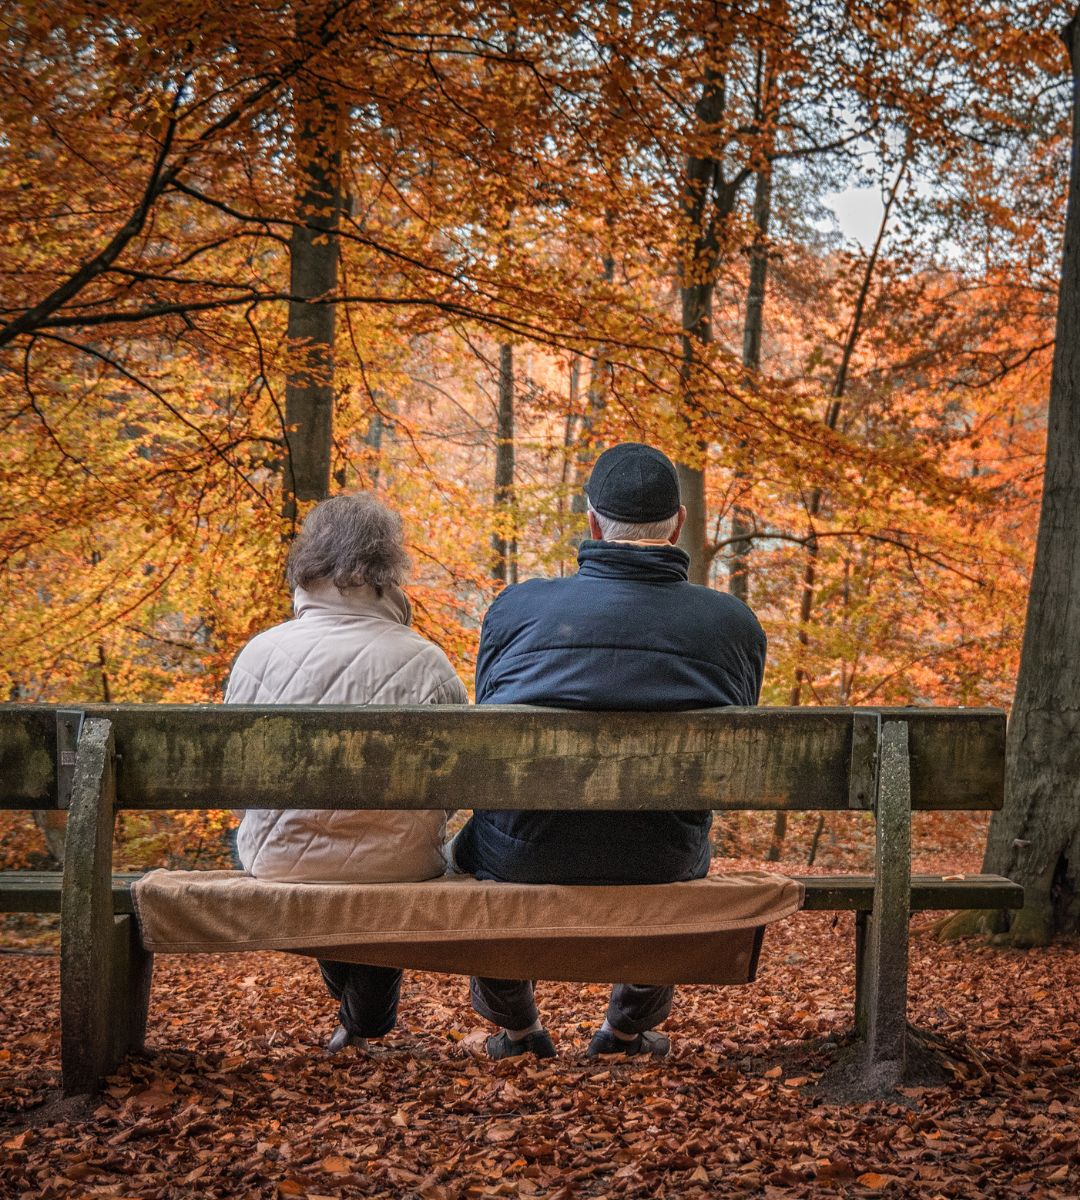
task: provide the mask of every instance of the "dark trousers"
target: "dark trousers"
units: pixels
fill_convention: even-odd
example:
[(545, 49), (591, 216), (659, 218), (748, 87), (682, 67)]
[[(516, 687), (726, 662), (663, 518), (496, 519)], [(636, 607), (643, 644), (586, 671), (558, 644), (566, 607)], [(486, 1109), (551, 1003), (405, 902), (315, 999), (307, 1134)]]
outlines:
[(332, 997), (340, 1002), (339, 1021), (351, 1035), (366, 1038), (381, 1037), (395, 1027), (402, 975), (401, 969), (325, 960), (319, 960), (319, 966), (325, 983)]
[[(473, 977), (470, 988), (472, 1006), (479, 1015), (499, 1026), (513, 1030), (524, 1029), (538, 1019), (533, 982)], [(636, 984), (615, 984), (612, 990), (607, 1013), (608, 1023), (619, 1032), (634, 1035), (653, 1028), (670, 1014), (674, 991), (673, 987)]]

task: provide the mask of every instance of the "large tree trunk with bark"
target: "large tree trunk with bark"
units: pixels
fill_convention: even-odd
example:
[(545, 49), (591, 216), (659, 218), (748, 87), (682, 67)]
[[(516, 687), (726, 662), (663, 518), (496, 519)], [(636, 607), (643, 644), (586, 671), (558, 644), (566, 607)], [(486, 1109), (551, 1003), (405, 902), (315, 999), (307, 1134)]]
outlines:
[(699, 394), (698, 361), (713, 339), (712, 310), (716, 279), (726, 231), (747, 170), (727, 179), (724, 174), (722, 129), (727, 110), (727, 69), (731, 46), (731, 30), (721, 22), (705, 35), (701, 88), (695, 107), (698, 141), (686, 158), (683, 206), (685, 225), (681, 267), (681, 414), (687, 433), (685, 447), (676, 464), (682, 502), (688, 511), (678, 543), (690, 556), (689, 579), (705, 585), (715, 550), (707, 535), (706, 472), (709, 439), (702, 426), (708, 411)]
[[(1025, 887), (1025, 907), (1014, 915), (1005, 940), (1016, 946), (1045, 945), (1055, 933), (1080, 933), (1080, 18), (1078, 13), (1064, 30), (1073, 74), (1073, 123), (1071, 164), (1048, 420), (1044, 489), (1017, 687), (1008, 729), (1005, 808), (992, 818), (983, 871), (1007, 875)], [(962, 919), (945, 932), (964, 932), (976, 922)]]
[(517, 541), (512, 531), (514, 519), (515, 430), (513, 346), (507, 343), (500, 345), (494, 492), (494, 506), (498, 524), (492, 536), (492, 578), (505, 583), (517, 583)]
[(681, 414), (688, 430), (687, 446), (676, 464), (682, 502), (688, 510), (678, 543), (690, 555), (689, 581), (701, 584), (707, 583), (711, 558), (707, 536), (706, 475), (707, 440), (698, 429), (703, 410), (695, 377), (698, 356), (713, 341), (712, 308), (722, 231), (733, 210), (739, 184), (725, 182), (719, 151), (711, 144), (720, 129), (727, 107), (725, 61), (730, 45), (723, 31), (713, 31), (706, 39), (701, 89), (694, 112), (703, 144), (687, 155), (683, 204), (686, 229), (681, 268)]
[(294, 94), (296, 197), (295, 225), (290, 240), (290, 299), (287, 332), (291, 354), (285, 393), (286, 457), (283, 485), (283, 514), (295, 523), (304, 503), (325, 498), (329, 493), (332, 440), (335, 306), (332, 296), (337, 287), (340, 244), (338, 233), (342, 209), (341, 152), (344, 112), (342, 102), (318, 69), (316, 52), (326, 37), (324, 6), (301, 4), (296, 7), (297, 38), (305, 52), (314, 56), (315, 64), (297, 75)]

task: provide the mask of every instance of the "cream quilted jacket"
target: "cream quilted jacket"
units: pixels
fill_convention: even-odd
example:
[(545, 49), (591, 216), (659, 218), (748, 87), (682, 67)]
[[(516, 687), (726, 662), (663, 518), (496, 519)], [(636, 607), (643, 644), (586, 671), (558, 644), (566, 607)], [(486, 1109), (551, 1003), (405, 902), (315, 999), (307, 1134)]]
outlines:
[[(295, 618), (257, 635), (243, 648), (233, 666), (226, 690), (226, 704), (391, 704), (468, 703), (465, 689), (442, 651), (408, 627), (412, 612), (403, 591), (388, 588), (380, 598), (369, 588), (354, 588), (341, 592), (328, 580), (320, 580), (309, 589), (297, 588), (294, 597)], [(259, 879), (319, 882), (380, 882), (422, 880), (444, 873), (445, 811), (411, 811), (247, 810), (237, 834), (237, 849), (244, 869)]]

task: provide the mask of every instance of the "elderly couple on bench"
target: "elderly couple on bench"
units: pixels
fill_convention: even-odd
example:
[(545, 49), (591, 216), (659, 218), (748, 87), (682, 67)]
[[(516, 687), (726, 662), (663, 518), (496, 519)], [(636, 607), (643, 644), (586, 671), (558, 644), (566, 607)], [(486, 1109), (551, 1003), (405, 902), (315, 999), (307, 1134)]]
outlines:
[[(688, 583), (689, 557), (675, 545), (686, 514), (672, 461), (653, 447), (626, 442), (601, 453), (586, 485), (590, 539), (580, 543), (578, 574), (559, 579), (535, 579), (503, 589), (484, 617), (476, 669), (477, 704), (522, 704), (579, 709), (655, 711), (756, 704), (764, 669), (766, 637), (751, 610), (731, 595)], [(532, 884), (656, 884), (698, 879), (709, 870), (711, 812), (476, 811), (450, 845), (443, 847), (447, 813), (424, 811), (249, 811), (244, 815), (236, 841), (241, 864), (255, 878), (310, 883), (422, 881), (451, 870), (487, 880)], [(465, 704), (466, 690), (443, 652), (409, 628), (412, 609), (402, 587), (408, 565), (399, 517), (367, 494), (335, 496), (313, 508), (293, 546), (287, 566), (296, 618), (253, 637), (238, 656), (227, 684), (227, 704)], [(388, 1033), (395, 1025), (402, 971), (386, 967), (320, 960), (323, 979), (339, 1007), (339, 1023), (326, 1048), (330, 1055)], [(540, 1022), (532, 981), (472, 978), (471, 1005), (500, 1030), (485, 1042), (489, 1057), (555, 1056), (554, 1044)], [(588, 1046), (587, 1055), (666, 1055), (669, 1040), (653, 1030), (672, 1010), (673, 988), (625, 983), (613, 987), (606, 1018)]]

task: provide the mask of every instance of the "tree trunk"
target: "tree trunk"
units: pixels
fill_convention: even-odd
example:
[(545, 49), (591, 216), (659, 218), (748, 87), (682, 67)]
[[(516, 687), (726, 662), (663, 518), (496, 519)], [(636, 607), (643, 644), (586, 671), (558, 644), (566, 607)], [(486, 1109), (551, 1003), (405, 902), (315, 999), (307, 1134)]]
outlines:
[(369, 421), (368, 429), (364, 437), (364, 442), (369, 453), (370, 463), (368, 473), (371, 490), (377, 490), (379, 485), (382, 444), (385, 426), (380, 412), (374, 411)]
[[(684, 209), (690, 231), (682, 262), (681, 311), (681, 394), (682, 416), (698, 455), (681, 455), (676, 465), (681, 499), (688, 512), (678, 542), (690, 557), (689, 578), (692, 583), (705, 584), (709, 574), (705, 464), (708, 444), (694, 428), (701, 408), (695, 392), (694, 368), (698, 350), (712, 344), (712, 308), (721, 221), (730, 215), (736, 189), (723, 187), (720, 161), (708, 153), (687, 156)], [(694, 110), (699, 124), (704, 129), (718, 128), (726, 109), (726, 80), (714, 65), (705, 68), (701, 94)], [(711, 61), (715, 61), (714, 47), (710, 43), (705, 47)]]
[[(681, 317), (681, 414), (687, 430), (688, 444), (676, 464), (681, 496), (688, 513), (678, 543), (690, 556), (689, 581), (706, 584), (712, 555), (707, 535), (706, 466), (708, 439), (696, 426), (704, 411), (696, 393), (694, 370), (698, 352), (713, 341), (712, 312), (714, 291), (724, 228), (733, 211), (743, 176), (726, 181), (718, 149), (707, 143), (702, 153), (691, 152), (686, 159), (683, 213), (688, 231), (682, 253)], [(699, 131), (710, 140), (720, 131), (726, 112), (726, 62), (730, 49), (730, 30), (722, 27), (709, 33), (703, 51), (706, 64), (694, 113)]]
[(514, 381), (513, 348), (510, 343), (500, 345), (494, 493), (494, 502), (497, 526), (492, 536), (492, 578), (505, 584), (517, 583), (517, 547), (516, 538), (511, 531), (515, 520), (514, 507), (515, 438), (514, 419)]
[[(910, 162), (911, 144), (909, 139), (897, 176), (887, 196), (874, 245), (868, 258), (852, 314), (851, 321), (831, 391), (824, 424), (831, 431), (837, 428), (849, 375), (850, 366), (861, 332), (871, 285), (892, 210)], [(797, 639), (797, 657), (793, 683), (789, 698), (789, 705), (798, 706), (801, 702), (804, 686), (810, 679), (804, 662), (809, 649), (809, 627), (814, 605), (817, 575), (816, 570), (819, 548), (814, 529), (814, 522), (819, 514), (823, 496), (822, 489), (815, 487), (811, 493), (808, 506), (810, 531), (806, 545), (806, 558), (802, 578)], [(772, 839), (766, 854), (766, 861), (779, 861), (787, 831), (787, 812), (776, 812)]]
[[(294, 94), (296, 197), (296, 222), (290, 240), (290, 293), (287, 333), (291, 355), (285, 389), (286, 459), (283, 486), (283, 513), (295, 526), (304, 503), (325, 498), (329, 494), (333, 407), (335, 303), (327, 299), (337, 288), (340, 241), (337, 236), (342, 208), (341, 183), (343, 104), (317, 68), (299, 73)], [(297, 40), (307, 53), (314, 54), (325, 39), (322, 5), (299, 4), (296, 9)]]
[(1025, 907), (1013, 916), (1007, 940), (1017, 946), (1044, 945), (1057, 933), (1080, 933), (1080, 680), (1080, 337), (1080, 12), (1063, 31), (1073, 73), (1072, 154), (1049, 405), (1044, 488), (1017, 686), (1008, 729), (1005, 807), (992, 818), (984, 863), (985, 872), (1007, 875), (1025, 887)]
[[(750, 251), (750, 264), (743, 335), (742, 362), (747, 371), (756, 376), (760, 369), (764, 306), (768, 264), (768, 230), (771, 213), (772, 183), (772, 164), (767, 158), (756, 173), (753, 212), (755, 235)], [(751, 535), (754, 529), (753, 513), (737, 501), (732, 511), (731, 535), (733, 539), (728, 565), (729, 591), (746, 604), (749, 600), (749, 557), (752, 547)], [(737, 467), (735, 475), (737, 485), (745, 476)]]
[[(577, 444), (577, 426), (582, 417), (578, 407), (582, 360), (581, 355), (575, 354), (570, 364), (567, 414), (564, 428), (563, 447), (558, 498), (558, 516), (560, 545), (574, 544), (581, 539), (574, 536), (576, 531), (568, 531), (568, 514), (575, 511), (574, 506), (577, 496), (568, 494), (572, 470), (576, 467), (579, 450)], [(559, 577), (566, 576), (566, 555), (560, 552)]]
[[(571, 514), (582, 519), (587, 511), (587, 500), (583, 489), (588, 477), (595, 455), (594, 434), (596, 426), (606, 407), (608, 378), (611, 369), (607, 346), (601, 343), (597, 347), (591, 366), (587, 398), (587, 406), (583, 414), (576, 440), (575, 471), (575, 489), (571, 502)], [(609, 284), (613, 282), (615, 264), (613, 255), (607, 253), (603, 261), (603, 279)], [(575, 545), (589, 535), (583, 520), (581, 532), (575, 539)], [(605, 218), (605, 224), (610, 228), (612, 215), (608, 213)]]
[(48, 852), (61, 869), (63, 868), (66, 839), (67, 814), (65, 810), (54, 809), (52, 810), (34, 810), (33, 815), (34, 822), (42, 835)]
[[(678, 542), (690, 557), (689, 581), (698, 584), (707, 584), (709, 565), (707, 525), (706, 486), (705, 465), (690, 464), (680, 459), (676, 466), (681, 499), (688, 512)], [(691, 425), (698, 407), (693, 390), (692, 376), (697, 348), (709, 345), (712, 340), (712, 305), (714, 282), (711, 276), (707, 281), (683, 287), (681, 292), (682, 320), (683, 405), (687, 423)], [(704, 457), (706, 444), (699, 440), (698, 447)]]

